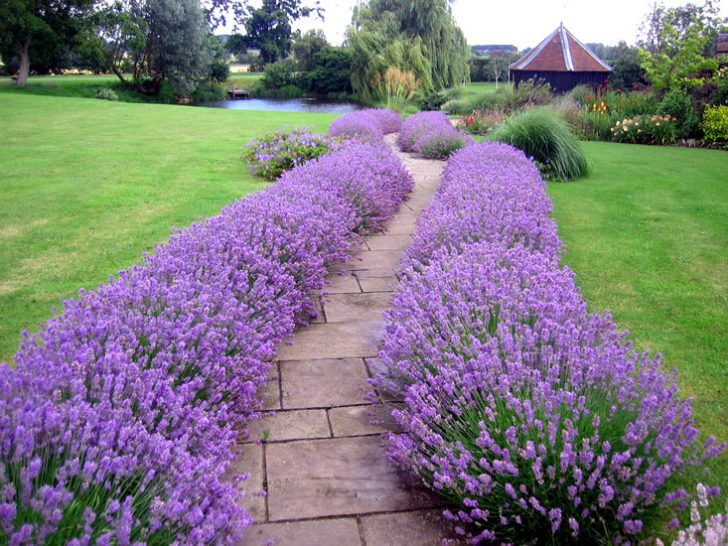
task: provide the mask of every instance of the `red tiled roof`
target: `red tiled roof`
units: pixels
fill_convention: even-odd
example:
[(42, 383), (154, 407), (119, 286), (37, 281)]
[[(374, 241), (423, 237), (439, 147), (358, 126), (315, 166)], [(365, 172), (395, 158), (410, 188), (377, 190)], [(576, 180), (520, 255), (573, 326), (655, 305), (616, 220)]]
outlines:
[(568, 71), (589, 72), (610, 72), (611, 68), (570, 33), (562, 24), (533, 50), (509, 66), (511, 70), (548, 71), (564, 72)]

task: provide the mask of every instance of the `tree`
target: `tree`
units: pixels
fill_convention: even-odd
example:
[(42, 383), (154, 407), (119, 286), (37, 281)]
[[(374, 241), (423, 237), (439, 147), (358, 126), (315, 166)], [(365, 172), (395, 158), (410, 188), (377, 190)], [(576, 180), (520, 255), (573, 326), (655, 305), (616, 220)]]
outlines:
[(26, 86), (31, 64), (31, 54), (34, 46), (48, 56), (62, 49), (76, 37), (87, 25), (96, 0), (68, 0), (63, 2), (51, 0), (3, 0), (0, 4), (0, 51), (5, 59), (15, 56), (19, 56), (19, 65), (16, 85), (20, 87)]
[(656, 92), (663, 94), (674, 88), (684, 89), (700, 87), (718, 70), (718, 61), (709, 55), (711, 43), (717, 32), (717, 23), (714, 16), (716, 11), (712, 1), (708, 0), (702, 8), (688, 3), (685, 7), (667, 9), (661, 6), (655, 6), (643, 26), (644, 38), (641, 42), (640, 58), (642, 67)]
[(315, 13), (321, 18), (323, 10), (316, 1), (315, 7), (309, 7), (302, 4), (301, 0), (263, 0), (261, 8), (251, 9), (249, 15), (244, 24), (246, 29), (246, 42), (248, 47), (256, 47), (260, 49), (262, 59), (264, 63), (271, 63), (288, 56), (291, 51), (294, 35), (291, 24), (292, 22)]
[(311, 30), (296, 38), (293, 43), (293, 51), (296, 61), (298, 70), (305, 72), (310, 71), (313, 67), (315, 55), (329, 45), (323, 31), (318, 29)]
[(349, 31), (348, 38), (353, 50), (354, 59), (352, 82), (355, 91), (366, 99), (375, 93), (376, 77), (383, 78), (387, 68), (392, 67), (414, 74), (422, 91), (439, 90), (469, 81), (469, 64), (470, 52), (463, 34), (454, 21), (448, 0), (370, 0), (368, 4), (360, 6), (354, 13), (353, 24)]
[(234, 34), (229, 37), (225, 43), (225, 50), (229, 53), (235, 56), (244, 55), (247, 51), (247, 44), (246, 37), (241, 34)]
[(625, 41), (620, 41), (616, 46), (610, 47), (606, 59), (612, 67), (612, 73), (609, 79), (612, 86), (616, 88), (628, 91), (634, 89), (638, 86), (645, 86), (648, 82), (641, 67), (641, 62), (638, 48), (627, 45)]
[[(177, 94), (183, 95), (190, 94), (199, 82), (209, 76), (213, 56), (207, 19), (197, 0), (118, 0), (99, 14), (99, 33), (96, 45), (102, 49), (112, 70), (122, 82), (135, 87), (146, 94), (157, 94), (163, 81), (169, 81)], [(131, 73), (131, 80), (125, 74), (126, 70)]]

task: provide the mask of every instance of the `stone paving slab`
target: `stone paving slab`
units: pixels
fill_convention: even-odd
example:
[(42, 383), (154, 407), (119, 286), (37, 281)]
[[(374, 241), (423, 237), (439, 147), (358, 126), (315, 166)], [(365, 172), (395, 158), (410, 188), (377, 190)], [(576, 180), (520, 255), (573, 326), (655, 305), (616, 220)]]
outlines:
[(315, 358), (339, 358), (375, 356), (378, 352), (376, 348), (382, 335), (384, 327), (383, 321), (364, 321), (341, 323), (314, 324), (297, 332), (293, 343), (289, 345), (285, 342), (279, 346), (278, 355), (281, 360), (305, 360)]
[(378, 250), (376, 251), (363, 251), (356, 254), (351, 261), (337, 266), (336, 269), (340, 271), (346, 271), (385, 268), (393, 268), (398, 266), (401, 258), (401, 250)]
[(336, 323), (366, 320), (383, 320), (383, 311), (389, 307), (391, 300), (391, 295), (386, 293), (376, 292), (369, 293), (347, 294), (337, 294), (325, 296), (324, 301), (324, 307), (328, 323)]
[(272, 444), (267, 446), (267, 473), (269, 521), (302, 519), (341, 515), (349, 515), (412, 509), (438, 506), (437, 501), (410, 478), (402, 476), (386, 457), (383, 444), (386, 440), (378, 436), (359, 437)]
[(339, 407), (328, 410), (329, 418), (334, 437), (369, 435), (379, 433), (398, 431), (397, 425), (391, 415), (391, 408), (381, 405), (365, 405), (361, 406)]
[(407, 234), (383, 234), (370, 237), (367, 241), (367, 245), (370, 250), (402, 250), (408, 248), (412, 241), (412, 237)]
[(359, 358), (346, 358), (342, 359), (328, 359), (285, 361), (280, 362), (283, 408), (319, 408), (366, 403), (366, 394), (370, 389), (367, 383), (368, 376), (366, 367), (363, 360)]
[(275, 410), (281, 408), (280, 401), (280, 392), (278, 371), (278, 367), (274, 364), (270, 369), (268, 382), (260, 388), (259, 394), (262, 401), (264, 410)]
[(455, 536), (454, 530), (445, 524), (440, 510), (425, 510), (419, 511), (372, 515), (361, 517), (361, 524), (362, 534), (365, 544), (380, 546), (439, 546), (443, 539), (451, 538)]
[(361, 292), (357, 279), (350, 273), (346, 273), (340, 275), (336, 274), (328, 276), (324, 287), (324, 292), (328, 294), (357, 293)]
[(362, 279), (375, 278), (390, 278), (397, 272), (390, 268), (373, 268), (375, 269), (353, 270), (352, 273), (361, 282)]
[(269, 442), (293, 440), (329, 438), (331, 435), (326, 411), (322, 409), (304, 409), (306, 410), (278, 411), (272, 415), (266, 415), (264, 419), (253, 422), (249, 428), (248, 442)]
[(361, 541), (356, 519), (352, 518), (337, 518), (331, 519), (277, 523), (272, 523), (257, 525), (247, 530), (244, 539), (236, 546), (260, 546), (266, 541), (272, 541), (277, 546), (359, 546)]
[(375, 292), (393, 292), (397, 287), (399, 280), (393, 276), (391, 277), (363, 278), (358, 280), (364, 293)]
[(265, 479), (263, 446), (255, 444), (245, 444), (240, 447), (239, 452), (228, 468), (226, 474), (230, 477), (246, 473), (250, 474), (249, 478), (239, 483), (239, 489), (246, 491), (241, 505), (255, 521), (265, 521), (267, 517), (266, 504), (266, 498), (263, 492)]

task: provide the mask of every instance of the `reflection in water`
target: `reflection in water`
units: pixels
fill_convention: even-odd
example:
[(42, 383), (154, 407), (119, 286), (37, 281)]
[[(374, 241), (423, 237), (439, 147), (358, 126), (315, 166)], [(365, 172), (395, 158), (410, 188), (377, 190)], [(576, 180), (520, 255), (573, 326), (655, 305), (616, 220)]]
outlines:
[(198, 104), (197, 106), (219, 108), (246, 110), (275, 111), (342, 114), (364, 108), (364, 105), (351, 101), (344, 101), (310, 98), (282, 99), (257, 99), (252, 99), (212, 101)]

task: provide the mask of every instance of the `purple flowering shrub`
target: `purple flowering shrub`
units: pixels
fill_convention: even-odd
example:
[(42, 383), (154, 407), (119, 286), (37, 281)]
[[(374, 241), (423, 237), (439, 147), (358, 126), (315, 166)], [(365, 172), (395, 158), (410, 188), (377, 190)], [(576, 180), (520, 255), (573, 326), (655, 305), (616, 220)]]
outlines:
[(353, 144), (287, 172), (276, 185), (226, 207), (221, 214), (177, 232), (141, 265), (131, 267), (105, 285), (65, 302), (63, 312), (43, 325), (37, 335), (26, 334), (15, 359), (16, 367), (0, 366), (0, 541), (12, 544), (60, 543), (79, 544), (234, 544), (251, 521), (240, 505), (239, 488), (222, 477), (232, 458), (239, 433), (260, 408), (257, 391), (265, 383), (279, 343), (312, 314), (311, 292), (322, 288), (327, 266), (346, 260), (359, 235), (382, 225), (396, 210), (413, 183), (398, 158), (382, 145)]
[(459, 150), (446, 165), (436, 197), (418, 221), (417, 234), (402, 260), (406, 266), (427, 265), (434, 252), (442, 247), (459, 251), (468, 245), (484, 239), (501, 242), (508, 247), (519, 242), (553, 255), (560, 253), (561, 244), (556, 232), (556, 224), (549, 216), (553, 208), (545, 190), (545, 185), (536, 166), (520, 151), (508, 145), (491, 143), (472, 146)]
[(329, 129), (329, 135), (333, 137), (340, 137), (350, 139), (356, 139), (369, 142), (379, 142), (384, 135), (399, 131), (402, 124), (399, 114), (389, 109), (365, 109), (348, 113), (333, 121)]
[(258, 139), (250, 141), (242, 157), (248, 163), (251, 173), (268, 180), (275, 180), (284, 172), (313, 159), (328, 153), (337, 147), (337, 143), (326, 136), (309, 132), (306, 128), (296, 128), (278, 130)]
[(444, 112), (436, 111), (423, 111), (415, 114), (403, 122), (397, 141), (400, 148), (404, 151), (419, 153), (428, 158), (435, 159), (445, 159), (453, 152), (473, 142), (472, 138), (454, 127)]
[[(453, 156), (444, 173), (440, 191), (418, 225), (405, 274), (388, 313), (380, 373), (373, 384), (400, 397), (405, 403), (392, 413), (404, 432), (390, 436), (390, 457), (415, 473), (450, 504), (447, 514), (473, 543), (633, 543), (668, 493), (670, 478), (686, 466), (699, 463), (723, 449), (711, 440), (701, 454), (689, 401), (678, 398), (675, 377), (663, 372), (659, 359), (635, 351), (608, 315), (590, 314), (569, 270), (559, 266), (559, 246), (542, 180), (526, 156), (504, 145), (483, 144), (466, 148)], [(454, 214), (463, 204), (472, 216), (475, 228)], [(540, 222), (525, 222), (526, 215), (540, 216)], [(434, 245), (420, 242), (434, 236)]]

